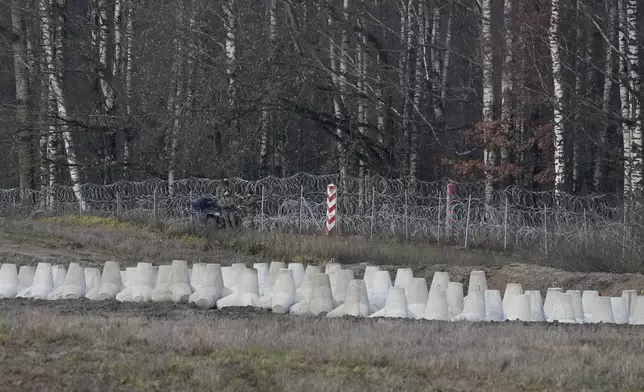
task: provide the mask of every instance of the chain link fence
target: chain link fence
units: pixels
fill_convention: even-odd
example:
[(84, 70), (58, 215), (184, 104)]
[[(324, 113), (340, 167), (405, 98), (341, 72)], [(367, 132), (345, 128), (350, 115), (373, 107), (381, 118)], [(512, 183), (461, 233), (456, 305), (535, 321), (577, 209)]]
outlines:
[[(622, 197), (610, 194), (581, 196), (565, 195), (556, 198), (553, 191), (533, 192), (515, 186), (496, 190), (486, 204), (484, 184), (480, 182), (458, 182), (448, 181), (424, 182), (411, 178), (393, 180), (377, 176), (360, 179), (335, 175), (318, 175), (298, 174), (288, 178), (267, 177), (257, 181), (248, 181), (238, 178), (229, 178), (231, 189), (241, 195), (253, 193), (257, 200), (253, 215), (245, 220), (245, 226), (264, 231), (315, 232), (323, 233), (326, 216), (326, 186), (332, 182), (338, 189), (337, 221), (339, 234), (374, 237), (397, 237), (407, 239), (515, 251), (537, 252), (545, 256), (581, 255), (638, 264), (644, 254), (644, 209), (639, 201), (624, 202)], [(220, 180), (190, 178), (176, 181), (171, 188), (166, 181), (156, 179), (139, 182), (120, 182), (108, 185), (85, 184), (79, 189), (87, 207), (83, 212), (72, 188), (68, 186), (56, 186), (42, 190), (0, 189), (0, 211), (6, 215), (28, 215), (39, 209), (51, 214), (89, 214), (148, 219), (163, 219), (185, 222), (193, 219), (190, 201), (198, 197), (213, 197)]]

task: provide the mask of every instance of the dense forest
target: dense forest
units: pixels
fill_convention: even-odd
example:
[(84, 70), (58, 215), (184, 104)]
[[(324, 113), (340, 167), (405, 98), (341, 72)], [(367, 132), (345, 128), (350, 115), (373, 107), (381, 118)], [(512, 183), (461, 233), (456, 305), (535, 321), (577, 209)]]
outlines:
[(435, 180), (447, 177), (467, 181), (485, 181), (486, 189), (511, 185), (579, 194), (596, 192), (638, 195), (642, 188), (642, 126), (640, 74), (644, 26), (644, 7), (635, 0), (171, 0), (0, 0), (0, 187), (44, 188), (57, 184), (108, 183), (157, 177), (172, 183), (179, 178), (237, 176), (251, 180), (270, 175), (281, 177), (299, 172), (334, 173), (356, 177), (374, 175)]

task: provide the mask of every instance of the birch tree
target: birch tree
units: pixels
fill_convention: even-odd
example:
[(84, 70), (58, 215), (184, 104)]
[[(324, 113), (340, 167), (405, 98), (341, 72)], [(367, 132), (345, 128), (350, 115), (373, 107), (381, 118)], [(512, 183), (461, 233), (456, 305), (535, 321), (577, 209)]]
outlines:
[[(75, 144), (68, 123), (67, 108), (62, 86), (63, 62), (63, 26), (65, 22), (63, 15), (57, 11), (57, 18), (52, 17), (52, 0), (40, 0), (42, 38), (45, 55), (45, 62), (47, 70), (49, 95), (54, 104), (58, 124), (57, 128), (62, 136), (62, 140), (66, 157), (66, 162), (73, 190), (82, 212), (86, 209), (86, 203), (81, 190), (81, 180), (79, 164), (76, 157)], [(54, 0), (58, 11), (65, 8), (65, 0)], [(50, 186), (52, 181), (54, 174), (50, 174)], [(50, 158), (55, 154), (50, 151)], [(50, 147), (53, 142), (50, 138)]]
[[(482, 119), (486, 132), (489, 134), (493, 124), (496, 120), (494, 105), (495, 99), (495, 91), (493, 75), (492, 31), (491, 33), (492, 5), (492, 0), (479, 0), (479, 6), (482, 13), (481, 15), (480, 52), (483, 86)], [(493, 168), (496, 164), (497, 154), (495, 145), (491, 145), (486, 137), (486, 142), (484, 153), (485, 179), (485, 204), (490, 205), (493, 193), (494, 179)]]
[[(333, 93), (333, 101), (335, 120), (338, 125), (341, 124), (346, 117), (347, 69), (347, 62), (349, 39), (349, 33), (345, 21), (348, 21), (349, 0), (343, 0), (342, 15), (343, 21), (341, 29), (341, 42), (338, 54), (337, 44), (333, 38), (333, 34), (329, 38), (329, 59), (332, 78), (332, 82), (339, 93)], [(336, 144), (338, 156), (338, 166), (342, 183), (348, 174), (348, 163), (346, 147), (343, 140), (343, 133), (341, 127), (338, 126), (336, 130), (337, 140)], [(333, 16), (331, 13), (328, 17), (329, 32), (332, 32), (335, 25)]]
[(168, 190), (170, 194), (174, 194), (174, 189), (177, 166), (177, 159), (179, 139), (182, 129), (182, 111), (185, 87), (184, 80), (184, 58), (186, 53), (180, 31), (180, 26), (185, 22), (186, 12), (183, 1), (179, 1), (177, 16), (177, 28), (175, 28), (173, 39), (173, 49), (171, 81), (171, 89), (169, 93), (168, 106), (168, 110), (171, 114), (172, 118), (172, 124), (167, 135), (167, 168)]
[(630, 179), (629, 181), (630, 191), (641, 197), (643, 185), (642, 182), (642, 173), (643, 167), (641, 118), (640, 93), (639, 64), (639, 51), (637, 25), (638, 23), (638, 0), (626, 0), (626, 23), (625, 27), (627, 34), (628, 50), (626, 54), (628, 61), (628, 81), (630, 93), (630, 110), (631, 120), (629, 136), (630, 145), (628, 149), (630, 160), (629, 158)]
[(634, 127), (632, 123), (634, 120), (634, 103), (636, 99), (634, 92), (633, 84), (635, 72), (633, 68), (635, 64), (635, 58), (631, 51), (636, 50), (631, 43), (631, 35), (633, 27), (630, 13), (632, 8), (629, 0), (618, 0), (619, 14), (619, 31), (621, 80), (620, 87), (621, 116), (622, 118), (621, 127), (623, 143), (623, 166), (624, 164), (623, 176), (624, 180), (623, 191), (625, 198), (630, 198), (634, 189), (633, 184), (634, 162), (634, 154), (633, 150), (634, 142)]
[[(366, 34), (366, 29), (364, 17), (365, 8), (365, 4), (364, 0), (360, 0), (357, 21), (360, 32), (356, 45), (356, 57), (358, 77), (357, 88), (359, 96), (358, 101), (358, 131), (363, 137), (366, 133), (366, 125), (368, 121), (366, 102), (367, 103), (366, 97), (367, 95), (366, 87), (367, 67), (366, 48), (368, 44)], [(363, 179), (366, 173), (364, 160), (360, 159), (358, 162), (358, 178)], [(360, 187), (359, 191), (360, 199), (360, 207), (362, 207), (363, 200), (365, 191), (363, 182), (360, 182)]]
[[(271, 125), (271, 121), (270, 110), (267, 102), (262, 109), (261, 118), (261, 127), (260, 144), (259, 163), (261, 175), (266, 175), (268, 152), (268, 139), (269, 129)], [(270, 68), (276, 54), (277, 22), (277, 0), (269, 0), (267, 5), (268, 7), (268, 31), (270, 48), (268, 65)], [(265, 94), (270, 96), (270, 87), (266, 86), (265, 89)], [(275, 149), (282, 148), (281, 146), (275, 146)]]
[[(422, 110), (421, 107), (423, 95), (423, 82), (424, 78), (423, 71), (423, 62), (422, 49), (421, 45), (423, 41), (421, 37), (425, 32), (425, 24), (423, 0), (419, 0), (415, 6), (416, 11), (417, 31), (416, 35), (417, 39), (417, 45), (414, 51), (414, 74), (413, 97), (414, 114)], [(417, 146), (419, 130), (418, 124), (421, 122), (417, 115), (413, 117), (416, 119), (411, 127), (409, 137), (409, 161), (408, 174), (412, 179), (416, 177), (418, 166), (418, 146)], [(411, 23), (409, 27), (411, 28)]]
[[(133, 0), (125, 0), (125, 43), (126, 41), (125, 56), (125, 101), (126, 113), (128, 117), (132, 115), (132, 101), (133, 91), (132, 82), (133, 60), (133, 44), (134, 40), (133, 17)], [(130, 158), (130, 141), (131, 135), (126, 131), (123, 149), (123, 162), (125, 170), (125, 176), (128, 177)]]
[[(448, 77), (451, 53), (452, 25), (452, 17), (453, 13), (451, 5), (445, 5), (440, 7), (436, 5), (430, 14), (428, 8), (425, 12), (426, 19), (425, 26), (432, 38), (432, 45), (430, 49), (429, 45), (424, 46), (427, 51), (426, 58), (430, 59), (433, 65), (429, 68), (429, 64), (425, 63), (427, 83), (432, 79), (429, 72), (433, 69), (433, 74), (437, 75), (435, 84), (439, 85), (434, 90), (433, 114), (436, 121), (442, 124), (444, 121), (444, 111), (447, 103)], [(447, 19), (445, 26), (442, 26), (441, 21)], [(447, 16), (443, 17), (444, 12)]]
[(604, 28), (605, 34), (605, 49), (603, 73), (604, 73), (604, 80), (602, 88), (602, 111), (604, 115), (605, 122), (600, 131), (600, 148), (596, 157), (595, 162), (593, 176), (593, 186), (596, 191), (602, 189), (603, 169), (606, 163), (607, 155), (606, 151), (608, 147), (608, 136), (610, 129), (614, 123), (611, 104), (613, 81), (618, 77), (619, 71), (615, 48), (619, 46), (615, 29), (618, 24), (618, 18), (617, 5), (615, 0), (605, 0), (605, 7), (606, 23)]
[[(238, 25), (236, 12), (237, 8), (236, 0), (227, 0), (222, 3), (222, 7), (224, 18), (224, 23), (226, 31), (225, 44), (226, 66), (226, 72), (228, 79), (228, 107), (231, 112), (236, 108), (238, 91), (236, 75), (237, 67), (237, 27)], [(232, 128), (237, 129), (237, 122), (233, 120)]]
[(17, 142), (18, 150), (19, 180), (20, 188), (34, 188), (34, 167), (32, 147), (32, 133), (28, 119), (28, 104), (30, 100), (29, 93), (29, 78), (27, 52), (27, 29), (23, 2), (18, 0), (12, 0), (11, 5), (14, 60), (14, 71), (16, 98), (16, 109), (15, 122), (18, 128), (17, 136), (18, 134)]
[(548, 34), (550, 56), (552, 64), (553, 76), (553, 99), (554, 117), (553, 122), (554, 156), (554, 172), (555, 176), (554, 185), (556, 197), (560, 196), (565, 189), (565, 147), (564, 149), (565, 132), (563, 114), (563, 85), (562, 62), (560, 54), (559, 38), (560, 24), (560, 0), (552, 0), (550, 23)]

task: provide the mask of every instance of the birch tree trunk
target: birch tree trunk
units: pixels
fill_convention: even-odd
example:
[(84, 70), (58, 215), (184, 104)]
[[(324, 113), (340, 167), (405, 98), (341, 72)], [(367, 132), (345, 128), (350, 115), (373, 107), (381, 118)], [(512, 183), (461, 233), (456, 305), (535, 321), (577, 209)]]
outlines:
[[(492, 9), (492, 4), (491, 0), (479, 0), (480, 9), (482, 10), (481, 31), (481, 46), (480, 53), (482, 72), (483, 87), (482, 120), (487, 130), (496, 119), (494, 111), (494, 99), (495, 91), (493, 77), (493, 64), (492, 41), (491, 27)], [(493, 168), (496, 164), (497, 155), (495, 146), (490, 146), (486, 139), (486, 145), (484, 151), (485, 181), (485, 205), (490, 207), (492, 200), (494, 185)]]
[[(168, 136), (167, 148), (168, 168), (168, 190), (171, 195), (174, 194), (174, 188), (176, 176), (178, 145), (178, 138), (181, 131), (181, 114), (183, 105), (184, 89), (184, 65), (183, 63), (185, 55), (182, 39), (182, 35), (178, 26), (174, 33), (173, 44), (174, 50), (172, 64), (171, 90), (168, 102), (168, 108), (172, 114), (173, 119), (173, 123)], [(182, 0), (180, 1), (177, 16), (177, 23), (180, 27), (185, 21), (185, 11)]]
[(602, 190), (603, 169), (607, 156), (606, 150), (608, 147), (608, 133), (613, 124), (611, 105), (612, 88), (614, 78), (618, 77), (619, 70), (616, 66), (614, 45), (618, 47), (619, 43), (616, 42), (615, 26), (618, 19), (617, 5), (615, 4), (615, 0), (606, 0), (605, 4), (607, 21), (605, 29), (606, 33), (606, 45), (604, 69), (604, 77), (602, 101), (602, 111), (605, 117), (605, 124), (600, 132), (600, 148), (595, 160), (593, 178), (593, 186), (595, 191)]
[(38, 0), (38, 10), (40, 45), (34, 57), (44, 59), (38, 62), (38, 68), (43, 79), (41, 83), (40, 96), (39, 124), (42, 124), (40, 130), (39, 150), (40, 154), (40, 191), (47, 190), (46, 196), (42, 203), (44, 208), (49, 209), (53, 200), (50, 181), (50, 173), (55, 173), (55, 164), (49, 153), (49, 148), (50, 138), (56, 135), (56, 130), (52, 120), (54, 117), (54, 106), (51, 101), (49, 82), (49, 67), (46, 61), (48, 51), (52, 51), (51, 42), (51, 29), (50, 0)]
[(18, 128), (17, 136), (19, 176), (19, 182), (20, 188), (27, 189), (34, 188), (34, 167), (32, 151), (32, 133), (28, 119), (29, 85), (29, 80), (27, 52), (27, 30), (25, 17), (22, 2), (17, 0), (12, 0), (11, 4), (12, 18), (15, 84), (16, 94), (16, 124)]
[[(100, 110), (100, 115), (104, 116), (111, 115), (114, 110), (116, 104), (115, 97), (115, 91), (113, 87), (113, 73), (116, 69), (112, 70), (112, 64), (108, 63), (108, 49), (109, 39), (108, 28), (109, 24), (108, 13), (108, 5), (107, 0), (98, 0), (98, 37), (99, 67), (99, 78), (102, 95), (102, 106)], [(112, 178), (112, 169), (115, 163), (115, 134), (111, 130), (104, 133), (103, 146), (103, 156), (104, 176), (103, 180), (105, 184), (111, 182)], [(119, 47), (120, 45), (120, 29), (119, 31)], [(120, 0), (117, 0), (120, 4)]]
[[(133, 0), (125, 0), (125, 38), (126, 42), (125, 55), (125, 105), (128, 118), (132, 115), (132, 94), (133, 96), (132, 83), (133, 57), (132, 53), (133, 47), (133, 6), (132, 4)], [(123, 158), (125, 177), (127, 179), (129, 175), (130, 153), (130, 141), (131, 136), (128, 131), (126, 131), (123, 149)]]
[(564, 148), (565, 132), (563, 116), (563, 84), (562, 65), (559, 44), (560, 14), (560, 0), (552, 0), (552, 5), (549, 30), (549, 47), (552, 64), (553, 73), (554, 115), (554, 151), (555, 185), (555, 197), (559, 197), (565, 188), (565, 150)]
[[(632, 101), (631, 81), (630, 79), (632, 64), (630, 64), (631, 57), (629, 53), (630, 49), (628, 34), (628, 16), (626, 4), (627, 0), (618, 0), (619, 24), (619, 39), (621, 56), (620, 57), (620, 66), (621, 70), (620, 79), (620, 89), (621, 117), (625, 120), (630, 120), (632, 117)], [(624, 164), (623, 175), (624, 180), (623, 191), (625, 198), (629, 198), (632, 194), (632, 176), (633, 156), (631, 148), (632, 144), (632, 128), (628, 122), (622, 121), (621, 126), (623, 141), (623, 160)]]
[[(259, 164), (260, 176), (265, 176), (266, 172), (268, 153), (268, 133), (271, 121), (270, 120), (270, 114), (266, 106), (266, 104), (262, 110), (260, 143), (259, 146)], [(275, 40), (277, 37), (277, 0), (268, 0), (268, 39), (271, 46), (269, 56), (269, 67), (274, 57), (275, 51)], [(266, 87), (266, 94), (268, 94), (269, 87)]]
[[(341, 39), (339, 62), (339, 76), (338, 81), (341, 94), (341, 108), (348, 108), (347, 101), (347, 84), (348, 62), (349, 38), (349, 33), (348, 26), (350, 22), (349, 17), (349, 0), (343, 0), (342, 16)], [(344, 186), (348, 172), (348, 154), (347, 149), (342, 139), (341, 129), (337, 129), (337, 133), (340, 140), (337, 145), (337, 148), (339, 156), (339, 170), (341, 182), (341, 185), (344, 189)], [(345, 114), (341, 109), (341, 115)]]
[[(67, 123), (68, 119), (67, 110), (62, 85), (63, 63), (63, 32), (64, 18), (61, 12), (65, 7), (65, 0), (56, 0), (56, 5), (59, 11), (57, 20), (54, 28), (51, 13), (52, 0), (41, 0), (42, 15), (41, 24), (46, 67), (47, 66), (49, 94), (55, 105), (59, 124), (57, 128), (61, 133), (66, 157), (66, 165), (68, 169), (73, 191), (77, 199), (81, 211), (86, 211), (86, 203), (82, 194), (79, 164), (76, 157), (75, 145)], [(50, 169), (50, 185), (52, 180), (52, 175)], [(50, 136), (50, 146), (52, 146), (52, 140)]]
[(441, 75), (441, 93), (440, 95), (442, 103), (443, 109), (446, 105), (447, 96), (448, 76), (452, 49), (451, 47), (452, 35), (453, 7), (449, 6), (448, 8), (447, 25), (445, 29), (445, 38), (443, 42), (444, 51), (442, 68)]
[(505, 27), (504, 42), (504, 57), (501, 81), (501, 97), (502, 101), (501, 110), (501, 118), (502, 134), (506, 144), (501, 147), (501, 162), (507, 164), (510, 162), (509, 149), (508, 145), (510, 137), (514, 131), (515, 106), (514, 93), (513, 89), (515, 68), (514, 57), (514, 46), (515, 32), (513, 22), (514, 9), (513, 4), (515, 0), (504, 0), (504, 23)]
[[(228, 101), (229, 109), (231, 112), (236, 108), (237, 100), (237, 83), (236, 79), (237, 59), (237, 31), (236, 0), (226, 0), (222, 5), (225, 22), (226, 35), (225, 40), (226, 68), (228, 79)], [(233, 121), (233, 129), (237, 129), (237, 125), (236, 121)]]
[(113, 80), (118, 80), (121, 68), (122, 58), (122, 30), (121, 26), (123, 18), (123, 11), (122, 2), (128, 0), (114, 0), (114, 52), (112, 70), (112, 74)]
[[(271, 124), (271, 116), (266, 103), (261, 114), (260, 154), (259, 158), (260, 174), (262, 177), (266, 175), (268, 147), (268, 135)], [(271, 67), (275, 56), (277, 32), (277, 0), (269, 0), (267, 6), (268, 6), (269, 26), (268, 25), (270, 48), (268, 66)], [(266, 85), (266, 95), (270, 94), (270, 87)], [(275, 145), (275, 152), (277, 153), (279, 147)]]
[(98, 0), (98, 19), (99, 24), (98, 39), (99, 61), (100, 67), (99, 71), (100, 83), (104, 101), (103, 104), (103, 112), (106, 114), (111, 112), (115, 105), (115, 100), (114, 91), (108, 78), (111, 72), (108, 62), (108, 13), (106, 0)]
[(627, 16), (628, 52), (629, 66), (629, 79), (631, 94), (631, 114), (632, 122), (630, 156), (631, 154), (631, 176), (630, 183), (633, 194), (641, 198), (643, 186), (642, 181), (643, 160), (642, 149), (641, 106), (640, 99), (639, 59), (638, 30), (638, 0), (627, 0), (626, 8)]
[[(375, 108), (378, 133), (376, 137), (380, 145), (384, 145), (384, 141), (387, 113), (387, 108), (383, 92), (384, 83), (383, 78), (384, 69), (386, 66), (385, 58), (381, 50), (376, 50), (376, 59), (378, 66), (376, 73), (375, 90), (376, 99)], [(379, 29), (379, 37), (382, 43), (385, 39), (385, 28), (384, 26)], [(375, 6), (379, 8), (380, 0), (375, 0)]]
[[(424, 79), (423, 71), (422, 38), (417, 40), (417, 47), (415, 51), (414, 78), (413, 97), (414, 113), (418, 113), (421, 109), (423, 92), (422, 83)], [(414, 121), (410, 130), (409, 141), (409, 165), (408, 172), (412, 180), (417, 176), (418, 164), (418, 148), (417, 143), (419, 131), (418, 127), (419, 121)], [(425, 23), (423, 0), (419, 0), (416, 8), (418, 29), (417, 37), (421, 37), (425, 32)]]
[(411, 61), (413, 33), (412, 25), (413, 0), (408, 0), (408, 2), (404, 3), (403, 12), (401, 19), (401, 38), (404, 43), (404, 48), (402, 52), (400, 70), (401, 74), (400, 79), (400, 89), (402, 96), (402, 119), (401, 123), (403, 138), (402, 142), (403, 146), (403, 165), (401, 166), (403, 175), (409, 175), (410, 161), (411, 153), (410, 149), (411, 131), (411, 113), (412, 109), (410, 100), (412, 99), (411, 92), (411, 78), (413, 74), (411, 68)]
[[(359, 96), (358, 101), (358, 131), (362, 137), (366, 134), (367, 115), (366, 110), (366, 89), (367, 61), (365, 49), (367, 46), (367, 38), (365, 32), (364, 10), (365, 4), (364, 0), (360, 0), (359, 7), (359, 11), (357, 23), (361, 31), (357, 45), (356, 52), (356, 56), (358, 71), (358, 92)], [(364, 182), (366, 174), (365, 162), (361, 159), (358, 162), (359, 192), (359, 206), (362, 210), (365, 204), (365, 189)]]

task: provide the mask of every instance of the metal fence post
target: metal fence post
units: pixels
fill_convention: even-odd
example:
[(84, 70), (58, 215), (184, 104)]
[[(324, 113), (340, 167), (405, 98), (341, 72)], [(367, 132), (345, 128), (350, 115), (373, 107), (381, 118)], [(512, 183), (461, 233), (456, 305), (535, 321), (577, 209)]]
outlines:
[(156, 219), (157, 215), (157, 188), (155, 187), (153, 191), (153, 218)]
[(404, 215), (405, 221), (405, 239), (408, 240), (409, 238), (408, 211), (408, 192), (406, 189), (404, 194), (405, 200), (404, 211), (405, 217)]
[(374, 217), (375, 211), (375, 188), (376, 187), (372, 186), (372, 195), (371, 210), (371, 214), (370, 233), (370, 238), (373, 239), (373, 232), (375, 220), (375, 215)]
[(300, 188), (299, 207), (299, 215), (298, 222), (299, 230), (299, 234), (302, 234), (302, 222), (303, 194), (303, 187), (301, 184)]
[(544, 224), (544, 250), (545, 256), (547, 259), (548, 255), (548, 241), (547, 222), (547, 207), (544, 203), (544, 220), (543, 218)]
[(264, 213), (265, 193), (265, 187), (266, 186), (262, 185), (261, 192), (261, 209), (260, 226), (260, 231), (263, 231), (264, 229)]
[(584, 249), (585, 247), (587, 251), (588, 249), (588, 234), (587, 223), (586, 214), (586, 210), (584, 207), (583, 214), (583, 231), (584, 239), (583, 238)]
[(441, 232), (441, 222), (442, 216), (441, 218), (442, 206), (442, 197), (440, 191), (439, 194), (439, 202), (438, 209), (437, 228), (437, 243), (440, 244)]
[(466, 220), (465, 240), (465, 248), (469, 247), (468, 246), (468, 241), (469, 227), (470, 219), (471, 199), (471, 193), (468, 197), (468, 206)]
[(507, 194), (505, 200), (504, 220), (504, 250), (507, 250), (507, 243), (508, 215), (508, 199)]

